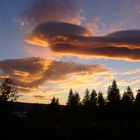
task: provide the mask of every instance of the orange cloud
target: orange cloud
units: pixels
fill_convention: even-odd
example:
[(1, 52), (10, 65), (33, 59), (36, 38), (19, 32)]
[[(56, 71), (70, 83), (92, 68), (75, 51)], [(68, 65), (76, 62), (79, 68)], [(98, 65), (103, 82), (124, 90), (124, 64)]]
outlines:
[(0, 78), (3, 78), (1, 79), (6, 78), (10, 78), (10, 76), (6, 74), (0, 74)]
[[(49, 43), (49, 46), (48, 46), (51, 50), (57, 54), (62, 55), (71, 55), (101, 58), (114, 59), (118, 59), (130, 61), (140, 61), (140, 30), (136, 30), (122, 31), (109, 34), (105, 36), (96, 37), (91, 36), (90, 32), (85, 28), (80, 26), (61, 22), (51, 22), (47, 23), (41, 24), (40, 25), (36, 27), (32, 34), (29, 35), (34, 38), (35, 37), (42, 41), (42, 42), (46, 42), (45, 41)], [(31, 38), (27, 38), (25, 41), (28, 43), (26, 40), (30, 40), (31, 44), (37, 45), (38, 46), (42, 46), (42, 44), (37, 42), (37, 43)]]
[(50, 45), (49, 44), (48, 41), (44, 39), (40, 36), (41, 37), (37, 36), (39, 37), (33, 36), (28, 36), (25, 40), (25, 42), (30, 43), (28, 44), (34, 45), (34, 44), (38, 45), (42, 47), (46, 47)]
[(19, 76), (24, 77), (28, 77), (29, 75), (29, 73), (27, 72), (15, 70), (13, 72), (15, 76), (17, 76), (21, 77)]
[(63, 81), (67, 79), (71, 74), (82, 75), (90, 74), (94, 73), (95, 75), (98, 74), (104, 73), (110, 71), (110, 70), (101, 65), (97, 65), (91, 64), (93, 65), (87, 65), (70, 62), (54, 61), (38, 58), (24, 58), (20, 59), (6, 60), (0, 61), (0, 70), (2, 71), (1, 78), (5, 78), (8, 76), (12, 78), (13, 82), (13, 86), (15, 86), (23, 91), (34, 91), (41, 87), (42, 84), (49, 81)]

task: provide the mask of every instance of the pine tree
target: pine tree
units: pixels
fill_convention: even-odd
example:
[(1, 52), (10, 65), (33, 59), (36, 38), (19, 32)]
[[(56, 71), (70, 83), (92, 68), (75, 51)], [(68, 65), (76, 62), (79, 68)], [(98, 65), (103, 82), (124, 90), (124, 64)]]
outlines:
[(95, 106), (96, 106), (97, 100), (97, 94), (95, 90), (93, 89), (90, 95), (90, 99), (89, 97), (90, 104), (94, 105)]
[(105, 106), (105, 100), (101, 91), (100, 93), (99, 91), (98, 95), (98, 99), (97, 100), (99, 107), (101, 107), (101, 108)]
[(127, 95), (128, 95), (131, 102), (133, 102), (134, 98), (133, 92), (131, 88), (128, 86), (127, 89)]
[(73, 94), (74, 96), (73, 91), (74, 90), (70, 89), (69, 96), (68, 95), (67, 105), (70, 106), (72, 104), (73, 100)]
[(60, 112), (59, 99), (54, 97), (53, 97), (50, 104), (49, 103), (48, 109), (46, 113), (48, 114), (48, 117), (52, 118), (50, 119), (55, 119), (59, 117)]
[(72, 89), (70, 89), (69, 95), (67, 103), (67, 106), (76, 106), (80, 105), (80, 98), (78, 92), (75, 92), (74, 95)]
[(54, 105), (55, 106), (59, 105), (59, 99), (54, 97), (53, 97), (51, 101), (50, 105)]
[(132, 89), (128, 86), (127, 89), (127, 91), (125, 91), (122, 98), (122, 102), (123, 106), (128, 107), (132, 106), (132, 105), (134, 98)]
[(79, 106), (80, 104), (80, 97), (78, 92), (75, 92), (74, 97), (73, 95), (74, 104), (75, 106)]
[(118, 86), (117, 88), (117, 84), (115, 80), (112, 82), (111, 88), (110, 86), (108, 90), (108, 91), (107, 95), (108, 94), (107, 98), (109, 103), (113, 104), (116, 105), (114, 104), (118, 105), (120, 101), (120, 92)]
[(140, 89), (138, 89), (137, 92), (136, 98), (134, 103), (137, 108), (140, 108)]
[(86, 89), (84, 98), (83, 99), (82, 104), (86, 106), (87, 105), (88, 105), (90, 100), (89, 91), (90, 90)]
[(110, 94), (111, 90), (111, 86), (109, 86), (107, 90), (107, 94)]

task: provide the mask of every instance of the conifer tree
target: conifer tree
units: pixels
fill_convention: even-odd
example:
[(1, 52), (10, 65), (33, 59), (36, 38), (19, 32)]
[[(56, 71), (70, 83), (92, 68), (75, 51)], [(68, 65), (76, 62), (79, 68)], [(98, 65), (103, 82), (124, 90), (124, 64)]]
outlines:
[(68, 106), (76, 106), (80, 105), (80, 97), (78, 93), (78, 92), (73, 93), (72, 89), (70, 89), (70, 90), (67, 103)]
[(136, 98), (134, 103), (137, 108), (140, 108), (140, 89), (138, 89), (137, 92)]
[(80, 97), (78, 92), (74, 92), (76, 93), (73, 95), (74, 104), (75, 106), (79, 106), (80, 104)]
[(122, 98), (122, 102), (123, 106), (128, 107), (132, 106), (134, 98), (132, 89), (128, 86), (127, 89), (127, 91), (125, 91)]
[(69, 106), (72, 104), (73, 100), (73, 94), (74, 96), (73, 91), (74, 90), (70, 89), (68, 98), (67, 103), (68, 107)]
[(120, 101), (120, 93), (119, 89), (115, 80), (112, 82), (111, 88), (110, 86), (108, 89), (108, 93), (106, 94), (108, 94), (107, 98), (109, 103), (116, 105), (118, 105)]
[(100, 93), (99, 91), (98, 95), (98, 99), (97, 100), (99, 107), (101, 107), (101, 108), (105, 106), (105, 100), (101, 91)]
[(134, 98), (133, 92), (131, 88), (130, 87), (129, 85), (127, 88), (127, 95), (128, 95), (131, 102), (133, 102)]
[(59, 99), (54, 97), (53, 97), (51, 101), (50, 105), (54, 105), (55, 106), (59, 105)]
[(89, 91), (90, 90), (86, 89), (84, 98), (83, 99), (82, 104), (86, 106), (87, 105), (88, 105), (90, 100)]
[(89, 100), (92, 105), (96, 106), (97, 100), (97, 94), (95, 90), (93, 89), (90, 95), (90, 99)]

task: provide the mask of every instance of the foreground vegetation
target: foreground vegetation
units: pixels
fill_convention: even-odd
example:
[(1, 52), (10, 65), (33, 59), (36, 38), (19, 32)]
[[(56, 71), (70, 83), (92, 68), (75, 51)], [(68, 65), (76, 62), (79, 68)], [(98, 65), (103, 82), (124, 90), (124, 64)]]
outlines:
[[(11, 137), (35, 138), (39, 138), (38, 139), (51, 137), (51, 138), (65, 138), (66, 140), (77, 139), (81, 137), (87, 139), (87, 138), (100, 140), (105, 139), (111, 139), (115, 140), (122, 139), (131, 139), (140, 138), (139, 129), (140, 131), (140, 90), (137, 90), (137, 94), (135, 98), (134, 97), (132, 89), (129, 86), (121, 98), (120, 92), (118, 87), (116, 81), (113, 81), (107, 92), (107, 97), (105, 100), (101, 91), (97, 94), (94, 88), (90, 94), (87, 88), (85, 95), (81, 102), (78, 92), (73, 93), (72, 89), (70, 90), (67, 102), (65, 106), (59, 105), (59, 100), (54, 97), (49, 105), (31, 104), (22, 108), (22, 104), (13, 102), (18, 98), (16, 90), (12, 85), (10, 79), (6, 79), (5, 81), (1, 83), (0, 90), (0, 121), (1, 119), (0, 128), (0, 135), (5, 137), (7, 133)], [(14, 133), (16, 129), (16, 134)]]

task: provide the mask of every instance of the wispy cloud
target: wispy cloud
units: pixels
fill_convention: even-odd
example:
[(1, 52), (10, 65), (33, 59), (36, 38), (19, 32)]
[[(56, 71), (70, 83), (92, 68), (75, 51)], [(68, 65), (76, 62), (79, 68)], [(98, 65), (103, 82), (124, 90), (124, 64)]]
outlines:
[(133, 69), (135, 70), (128, 71), (123, 73), (123, 75), (132, 75), (140, 73), (140, 69)]

